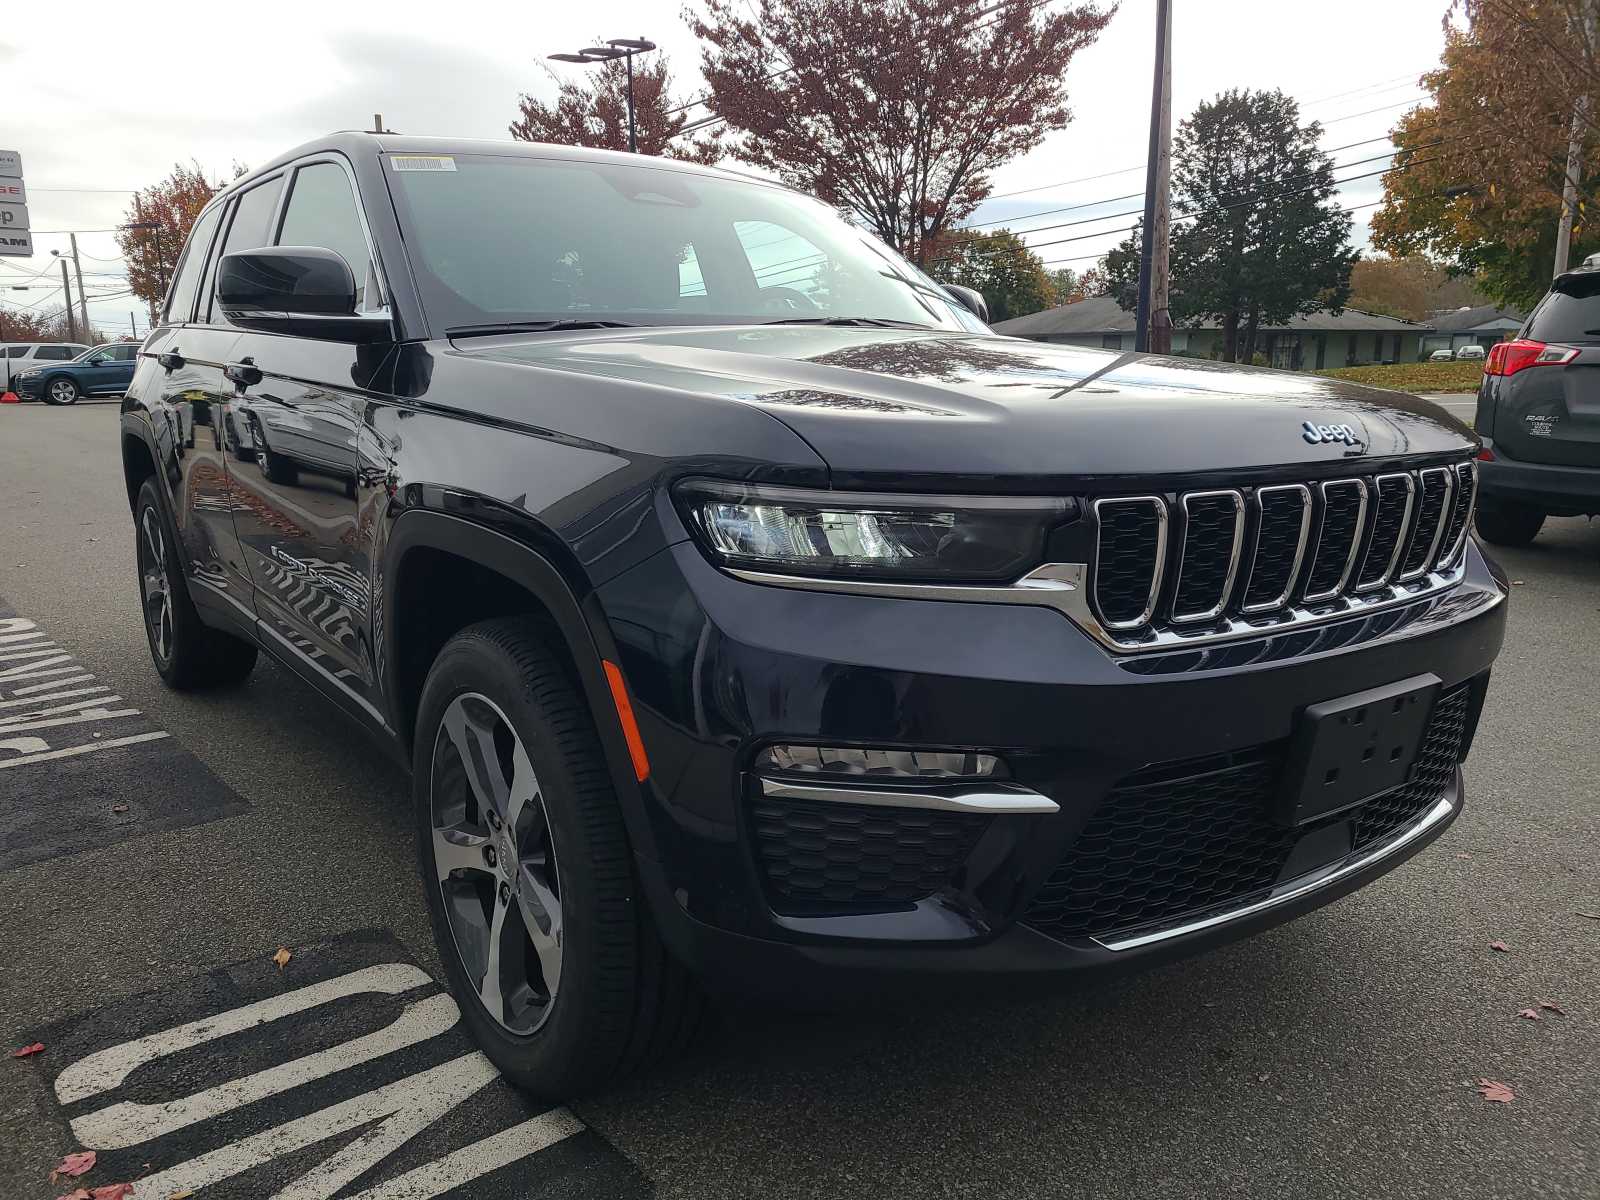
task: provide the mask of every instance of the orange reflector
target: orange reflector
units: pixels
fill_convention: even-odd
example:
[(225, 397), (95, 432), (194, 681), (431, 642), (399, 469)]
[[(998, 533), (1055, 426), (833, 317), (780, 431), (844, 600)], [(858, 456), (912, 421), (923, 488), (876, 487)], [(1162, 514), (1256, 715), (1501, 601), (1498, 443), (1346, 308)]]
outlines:
[(650, 770), (646, 753), (634, 715), (620, 668), (608, 660), (602, 660), (602, 664), (628, 747), (637, 781), (643, 782), (649, 776)]

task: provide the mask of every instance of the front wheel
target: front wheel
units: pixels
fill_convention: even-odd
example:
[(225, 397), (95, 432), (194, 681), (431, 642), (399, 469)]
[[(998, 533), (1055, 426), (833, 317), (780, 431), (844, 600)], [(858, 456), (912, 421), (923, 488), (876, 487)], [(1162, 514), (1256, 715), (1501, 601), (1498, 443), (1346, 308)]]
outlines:
[(250, 673), (258, 656), (255, 645), (203, 624), (190, 597), (169, 524), (165, 518), (154, 478), (149, 478), (142, 484), (136, 506), (136, 551), (143, 618), (153, 661), (164, 682), (177, 690), (192, 690), (240, 681)]
[(79, 399), (81, 392), (78, 386), (71, 378), (59, 377), (49, 381), (44, 390), (43, 395), (47, 404), (59, 406), (73, 404)]
[(1484, 540), (1499, 546), (1523, 546), (1533, 542), (1545, 520), (1545, 513), (1522, 504), (1483, 502), (1478, 508), (1475, 521), (1477, 531)]
[(505, 618), (473, 625), (452, 638), (436, 658), (423, 688), (416, 731), (413, 784), (420, 864), (432, 923), (448, 984), (478, 1045), (509, 1079), (543, 1098), (558, 1100), (596, 1089), (687, 1041), (701, 1012), (698, 994), (684, 971), (664, 954), (638, 891), (624, 824), (590, 713), (531, 619)]

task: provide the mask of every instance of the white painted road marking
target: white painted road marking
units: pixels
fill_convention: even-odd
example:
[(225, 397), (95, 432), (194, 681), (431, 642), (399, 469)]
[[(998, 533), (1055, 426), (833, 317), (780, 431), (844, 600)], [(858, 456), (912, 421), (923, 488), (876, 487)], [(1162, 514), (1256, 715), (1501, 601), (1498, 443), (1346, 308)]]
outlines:
[[(0, 741), (0, 749), (9, 748), (23, 749), (18, 758), (0, 759), (0, 769), (23, 765), (41, 761), (61, 759), (123, 746), (133, 745), (168, 738), (169, 734), (164, 731), (154, 731), (147, 733), (106, 740), (50, 751), (47, 742), (40, 738), (12, 739)], [(32, 747), (24, 750), (24, 745)]]
[[(362, 1130), (296, 1179), (279, 1182), (276, 1200), (329, 1200), (498, 1079), (498, 1069), (475, 1050), (310, 1113), (212, 1148), (134, 1181), (133, 1200), (167, 1200), (172, 1194), (209, 1188), (338, 1136)], [(211, 1086), (191, 1095), (147, 1104), (123, 1100), (70, 1119), (71, 1130), (84, 1148), (113, 1153), (155, 1142), (183, 1129), (201, 1125), (200, 1145), (207, 1143), (203, 1125), (273, 1096), (305, 1095), (296, 1089), (452, 1032), (460, 1015), (450, 996), (437, 991), (409, 1003), (389, 1025), (287, 1062)], [(121, 1088), (135, 1072), (184, 1051), (193, 1050), (361, 995), (399, 995), (433, 982), (413, 964), (387, 961), (95, 1051), (68, 1065), (57, 1077), (53, 1089), (62, 1104), (81, 1103)], [(583, 1123), (565, 1109), (552, 1109), (454, 1149), (359, 1193), (362, 1200), (428, 1200), (534, 1155), (585, 1131)], [(231, 1059), (221, 1048), (211, 1060), (225, 1066)]]

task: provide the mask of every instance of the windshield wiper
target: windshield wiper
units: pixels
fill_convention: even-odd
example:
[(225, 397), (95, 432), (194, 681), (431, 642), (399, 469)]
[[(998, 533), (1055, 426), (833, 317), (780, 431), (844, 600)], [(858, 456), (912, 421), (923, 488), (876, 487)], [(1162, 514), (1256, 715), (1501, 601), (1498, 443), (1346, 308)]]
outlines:
[(879, 327), (929, 330), (935, 327), (926, 324), (894, 319), (870, 317), (791, 317), (761, 322), (766, 325), (795, 324), (809, 324), (829, 326)]
[(487, 335), (507, 333), (565, 331), (576, 330), (638, 327), (637, 323), (605, 319), (570, 319), (562, 320), (511, 322), (449, 327), (445, 332), (449, 337)]

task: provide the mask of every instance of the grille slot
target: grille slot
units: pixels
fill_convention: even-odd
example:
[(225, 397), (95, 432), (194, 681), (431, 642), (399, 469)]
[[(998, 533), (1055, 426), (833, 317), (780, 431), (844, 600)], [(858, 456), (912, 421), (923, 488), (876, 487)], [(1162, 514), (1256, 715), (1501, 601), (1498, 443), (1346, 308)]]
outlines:
[[(1249, 752), (1160, 765), (1127, 776), (1106, 797), (1031, 902), (1023, 921), (1043, 933), (1062, 939), (1097, 937), (1178, 924), (1204, 913), (1243, 905), (1274, 886), (1303, 830), (1274, 823), (1270, 814), (1282, 769), (1282, 743)], [(1326, 824), (1354, 819), (1354, 849), (1370, 851), (1410, 827), (1447, 792), (1462, 755), (1471, 684), (1462, 684), (1439, 697), (1410, 783), (1329, 819)]]
[(1449, 468), (1429, 468), (1419, 473), (1419, 496), (1416, 522), (1397, 577), (1398, 581), (1405, 582), (1421, 576), (1436, 555), (1445, 527), (1453, 485), (1453, 473)]
[(1171, 619), (1176, 622), (1204, 621), (1217, 617), (1226, 606), (1238, 568), (1243, 530), (1243, 498), (1236, 490), (1191, 493), (1183, 495), (1184, 528)]
[(1439, 560), (1440, 567), (1453, 566), (1464, 545), (1466, 533), (1476, 498), (1476, 463), (1468, 462), (1455, 466), (1456, 495)]
[(1244, 613), (1267, 611), (1286, 604), (1304, 557), (1311, 518), (1311, 498), (1309, 490), (1302, 484), (1258, 489), (1256, 493), (1257, 533), (1248, 579), (1240, 606)]
[(991, 818), (979, 815), (884, 807), (757, 799), (751, 806), (751, 829), (756, 857), (775, 910), (804, 911), (830, 905), (863, 907), (908, 903), (925, 897), (950, 884)]
[(1367, 488), (1362, 480), (1325, 481), (1321, 486), (1323, 514), (1313, 562), (1309, 572), (1304, 597), (1306, 601), (1320, 601), (1338, 595), (1347, 583), (1359, 544), (1367, 507)]
[(1387, 584), (1395, 572), (1405, 534), (1408, 528), (1414, 503), (1415, 484), (1411, 476), (1406, 474), (1390, 474), (1377, 477), (1375, 484), (1374, 514), (1365, 554), (1356, 576), (1356, 592), (1373, 590)]
[(1162, 575), (1166, 551), (1167, 510), (1164, 499), (1152, 496), (1096, 501), (1095, 510), (1099, 525), (1094, 597), (1098, 614), (1108, 629), (1139, 627), (1151, 618)]

